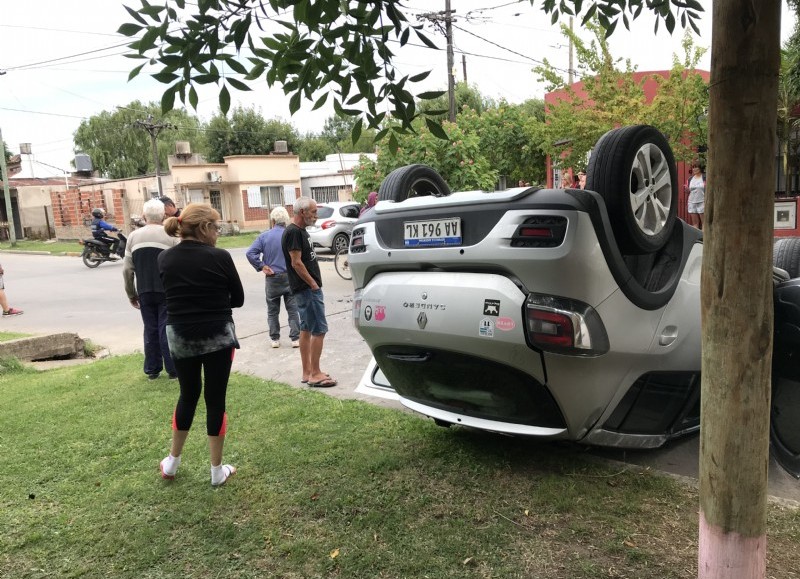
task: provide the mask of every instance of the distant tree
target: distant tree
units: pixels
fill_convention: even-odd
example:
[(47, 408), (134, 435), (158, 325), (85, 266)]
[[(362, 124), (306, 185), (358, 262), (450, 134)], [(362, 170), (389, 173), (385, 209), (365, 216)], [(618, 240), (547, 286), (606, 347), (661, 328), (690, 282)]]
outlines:
[(333, 154), (335, 150), (328, 140), (315, 134), (309, 134), (301, 138), (299, 148), (297, 152), (301, 161), (323, 161), (328, 154)]
[(9, 149), (7, 144), (4, 140), (3, 143), (3, 147), (4, 155), (7, 161), (11, 158), (12, 154), (12, 153)]
[(167, 170), (167, 156), (175, 153), (175, 141), (189, 141), (193, 151), (202, 154), (206, 151), (205, 137), (199, 120), (182, 109), (175, 109), (162, 116), (160, 106), (153, 102), (144, 104), (137, 100), (113, 111), (104, 111), (83, 121), (73, 135), (75, 152), (90, 155), (94, 169), (107, 178), (127, 178), (155, 172), (151, 140), (147, 131), (136, 125), (136, 121), (146, 120), (150, 115), (159, 123), (169, 124), (176, 128), (164, 129), (157, 138), (157, 147), (160, 169)]
[(287, 145), (290, 152), (297, 152), (300, 144), (300, 138), (294, 126), (290, 123), (277, 119), (265, 119), (260, 112), (252, 108), (237, 107), (227, 116), (220, 111), (210, 120), (207, 128), (209, 147), (208, 161), (213, 162), (222, 162), (225, 156), (238, 155), (263, 155), (271, 153), (274, 149), (274, 142), (280, 140), (287, 141)]
[(509, 185), (515, 184), (520, 180), (537, 183), (544, 181), (545, 171), (545, 156), (535, 140), (541, 126), (544, 122), (544, 110), (543, 101), (528, 101), (521, 105), (513, 105), (501, 100), (497, 105), (486, 109), (479, 116), (474, 110), (465, 108), (457, 117), (457, 124), (465, 129), (478, 135), (482, 152), (492, 168), (505, 177)]
[(479, 134), (474, 123), (452, 123), (446, 121), (441, 124), (448, 137), (446, 141), (433, 134), (426, 124), (415, 127), (416, 133), (398, 134), (398, 147), (395, 151), (386, 143), (379, 143), (377, 154), (377, 162), (372, 162), (363, 156), (360, 164), (354, 172), (358, 186), (357, 199), (363, 200), (370, 190), (376, 190), (387, 174), (401, 166), (417, 163), (429, 165), (440, 173), (453, 191), (477, 189), (493, 190), (498, 178), (498, 170), (491, 165), (482, 148)]
[(353, 144), (353, 129), (358, 121), (358, 119), (341, 115), (333, 115), (326, 120), (322, 131), (320, 137), (328, 141), (332, 149), (332, 153), (338, 152), (343, 153), (369, 153), (374, 152), (376, 131), (373, 129), (362, 130), (359, 134), (357, 141)]
[[(490, 98), (483, 95), (480, 91), (477, 86), (468, 84), (464, 82), (459, 82), (455, 84), (455, 91), (456, 115), (465, 110), (471, 110), (479, 114), (485, 110), (497, 106), (495, 102)], [(447, 119), (448, 115), (448, 98), (447, 93), (433, 99), (425, 100), (421, 100), (417, 103), (417, 107), (420, 112), (440, 121)]]
[(706, 143), (705, 114), (708, 104), (708, 95), (704, 81), (694, 70), (704, 51), (693, 46), (690, 35), (685, 36), (683, 46), (685, 53), (683, 60), (675, 59), (668, 79), (655, 75), (651, 76), (660, 86), (658, 95), (651, 103), (647, 103), (644, 91), (645, 78), (637, 82), (634, 77), (635, 69), (627, 59), (620, 69), (621, 60), (612, 57), (604, 31), (599, 25), (588, 22), (585, 27), (595, 36), (588, 44), (563, 25), (562, 32), (572, 40), (585, 95), (579, 95), (546, 60), (543, 65), (534, 69), (548, 85), (548, 90), (563, 90), (566, 98), (550, 104), (547, 111), (547, 124), (540, 124), (537, 141), (540, 148), (563, 166), (577, 168), (585, 167), (589, 153), (599, 137), (609, 130), (622, 124), (651, 124), (666, 134), (678, 160), (688, 160), (694, 155), (698, 144)]

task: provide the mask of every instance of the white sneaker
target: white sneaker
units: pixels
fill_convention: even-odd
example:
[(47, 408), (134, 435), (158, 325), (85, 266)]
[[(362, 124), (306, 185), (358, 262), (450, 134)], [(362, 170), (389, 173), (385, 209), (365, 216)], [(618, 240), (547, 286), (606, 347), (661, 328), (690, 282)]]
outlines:
[(280, 344), (279, 341), (275, 340), (271, 341), (271, 347), (274, 348), (279, 348)]
[(292, 342), (292, 348), (298, 348), (300, 347), (300, 343), (299, 340), (295, 340), (293, 341)]

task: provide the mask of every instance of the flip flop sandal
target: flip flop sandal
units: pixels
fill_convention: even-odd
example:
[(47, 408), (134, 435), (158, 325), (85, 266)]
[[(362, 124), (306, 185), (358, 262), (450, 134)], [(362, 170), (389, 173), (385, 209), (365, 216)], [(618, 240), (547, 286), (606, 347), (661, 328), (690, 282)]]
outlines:
[(308, 386), (311, 387), (324, 388), (336, 386), (338, 382), (329, 376), (328, 377), (318, 382), (308, 382)]

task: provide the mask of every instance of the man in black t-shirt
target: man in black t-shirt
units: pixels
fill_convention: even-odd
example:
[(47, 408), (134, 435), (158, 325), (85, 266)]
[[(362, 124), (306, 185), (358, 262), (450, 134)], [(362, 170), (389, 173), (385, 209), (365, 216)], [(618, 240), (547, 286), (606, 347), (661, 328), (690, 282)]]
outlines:
[(287, 271), (291, 290), (297, 304), (300, 316), (300, 352), (302, 364), (302, 382), (314, 387), (333, 387), (338, 382), (328, 374), (321, 371), (320, 360), (324, 339), (328, 329), (325, 314), (320, 268), (306, 227), (315, 224), (317, 217), (317, 206), (315, 201), (307, 197), (300, 197), (294, 202), (292, 223), (287, 226), (282, 238), (282, 248), (287, 266)]

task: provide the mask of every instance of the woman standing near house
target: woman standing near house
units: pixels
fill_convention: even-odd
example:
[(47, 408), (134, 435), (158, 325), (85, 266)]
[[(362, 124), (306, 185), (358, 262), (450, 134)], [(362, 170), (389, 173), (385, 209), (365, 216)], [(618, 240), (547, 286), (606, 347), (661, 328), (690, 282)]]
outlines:
[(230, 254), (226, 251), (215, 247), (219, 233), (219, 213), (208, 204), (189, 204), (178, 217), (167, 217), (163, 228), (169, 236), (182, 238), (179, 244), (162, 252), (157, 259), (166, 297), (167, 313), (167, 338), (179, 381), (180, 393), (173, 417), (171, 452), (160, 464), (162, 478), (173, 479), (181, 460), (181, 454), (193, 420), (200, 395), (204, 391), (207, 427), (211, 460), (211, 485), (220, 486), (237, 471), (232, 465), (222, 464), (222, 454), (227, 425), (225, 402), (234, 349), (238, 348), (231, 308), (242, 307), (244, 300), (243, 287)]
[(691, 225), (701, 230), (703, 225), (704, 217), (704, 204), (706, 185), (706, 180), (704, 168), (700, 162), (697, 161), (692, 164), (692, 174), (684, 188), (684, 192), (688, 194), (688, 214)]

